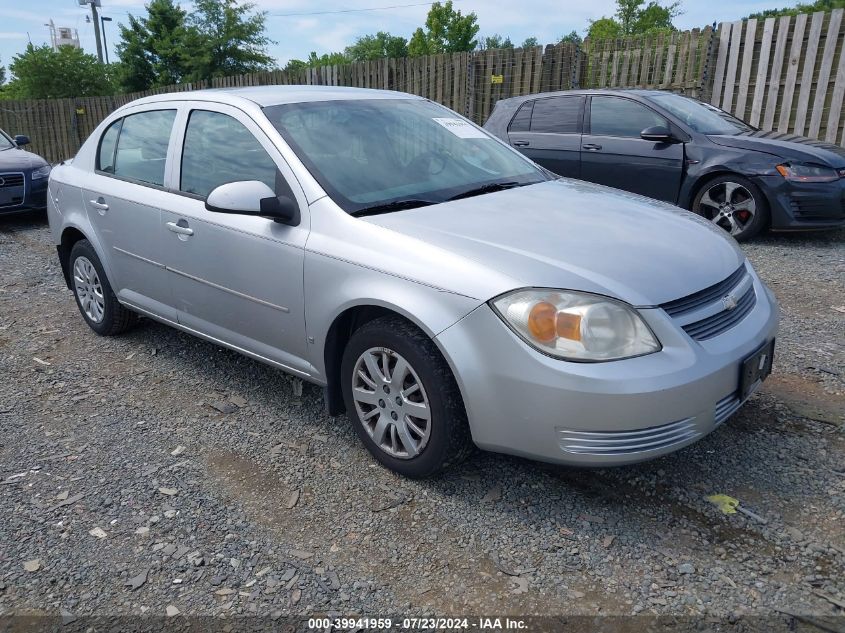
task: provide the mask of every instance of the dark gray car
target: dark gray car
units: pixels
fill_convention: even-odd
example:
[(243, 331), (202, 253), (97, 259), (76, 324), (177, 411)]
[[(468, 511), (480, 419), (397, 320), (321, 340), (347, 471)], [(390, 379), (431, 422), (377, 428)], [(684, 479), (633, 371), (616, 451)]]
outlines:
[(42, 210), (46, 209), (47, 186), (51, 168), (47, 161), (39, 155), (20, 149), (30, 142), (29, 137), (22, 135), (11, 137), (0, 128), (0, 215), (33, 209)]
[(603, 184), (670, 202), (698, 213), (731, 233), (736, 239), (746, 239), (764, 229), (816, 229), (845, 226), (845, 148), (796, 135), (760, 131), (725, 112), (701, 101), (664, 91), (638, 90), (561, 91), (500, 100), (484, 127), (543, 166), (557, 174)]

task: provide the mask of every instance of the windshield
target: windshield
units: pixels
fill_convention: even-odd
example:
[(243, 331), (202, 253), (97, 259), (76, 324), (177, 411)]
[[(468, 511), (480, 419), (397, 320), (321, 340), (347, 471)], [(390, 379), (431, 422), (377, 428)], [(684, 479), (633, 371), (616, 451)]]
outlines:
[(0, 151), (11, 149), (17, 146), (12, 140), (8, 137), (4, 131), (0, 130)]
[(519, 186), (548, 180), (543, 172), (529, 161), (445, 108), (429, 101), (413, 99), (365, 99), (298, 103), (273, 106), (264, 109), (265, 114), (336, 203), (350, 214), (373, 208), (389, 211), (441, 202), (487, 185)]
[(704, 134), (720, 134), (735, 135), (740, 133), (754, 131), (754, 128), (724, 111), (709, 104), (677, 94), (667, 93), (648, 97), (653, 102), (675, 116), (696, 132)]

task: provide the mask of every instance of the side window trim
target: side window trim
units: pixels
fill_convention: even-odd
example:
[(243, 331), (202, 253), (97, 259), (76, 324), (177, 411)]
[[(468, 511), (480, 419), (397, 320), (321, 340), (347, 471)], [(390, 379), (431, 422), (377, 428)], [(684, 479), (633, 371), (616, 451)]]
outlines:
[(118, 124), (117, 135), (112, 153), (112, 159), (111, 164), (113, 171), (115, 166), (118, 145), (122, 129), (125, 116), (121, 116), (107, 126), (100, 138), (97, 147), (97, 152), (95, 158), (95, 172), (102, 175), (114, 175), (100, 169), (100, 159), (102, 144), (106, 135), (113, 125)]
[[(583, 135), (588, 136), (592, 135), (592, 123), (591, 118), (592, 104), (593, 98), (609, 98), (622, 100), (632, 102), (639, 105), (662, 119), (666, 122), (667, 127), (671, 126), (672, 122), (664, 115), (643, 102), (625, 96), (615, 95), (590, 95), (587, 105), (585, 106), (583, 122)], [(616, 138), (642, 140), (638, 137), (609, 135), (601, 135), (611, 138)]]

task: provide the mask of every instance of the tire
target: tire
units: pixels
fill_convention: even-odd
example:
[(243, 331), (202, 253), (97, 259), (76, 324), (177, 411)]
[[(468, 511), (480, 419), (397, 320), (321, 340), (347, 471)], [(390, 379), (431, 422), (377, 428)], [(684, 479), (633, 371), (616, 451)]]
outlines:
[(730, 233), (738, 241), (745, 241), (758, 234), (768, 225), (770, 216), (768, 202), (758, 187), (748, 179), (736, 174), (725, 174), (708, 181), (699, 189), (692, 203), (691, 210)]
[[(473, 449), (465, 408), (452, 372), (431, 339), (413, 325), (400, 317), (389, 316), (370, 321), (354, 332), (344, 351), (341, 367), (342, 390), (348, 416), (361, 440), (373, 456), (386, 467), (408, 478), (422, 478), (432, 476), (464, 460)], [(367, 363), (368, 359), (376, 363), (375, 369)], [(427, 405), (428, 421), (423, 417)], [(353, 396), (353, 384), (358, 388)], [(404, 361), (407, 371), (399, 364)], [(385, 374), (384, 361), (388, 366)]]
[(112, 336), (127, 331), (138, 322), (139, 316), (120, 304), (113, 292), (102, 265), (94, 249), (88, 240), (83, 239), (75, 243), (72, 248), (69, 260), (69, 267), (72, 289), (79, 310), (89, 327), (96, 333), (102, 336)]

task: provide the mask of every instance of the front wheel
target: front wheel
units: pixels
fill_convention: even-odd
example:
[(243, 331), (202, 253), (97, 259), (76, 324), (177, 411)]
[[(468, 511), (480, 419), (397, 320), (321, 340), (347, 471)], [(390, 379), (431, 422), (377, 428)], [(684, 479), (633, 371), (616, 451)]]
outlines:
[(370, 321), (354, 332), (344, 352), (341, 369), (342, 388), (348, 416), (361, 440), (376, 459), (389, 468), (407, 477), (418, 478), (431, 476), (462, 460), (471, 452), (472, 444), (463, 403), (456, 383), (450, 369), (431, 339), (410, 323), (398, 317), (385, 317)]
[(764, 229), (768, 222), (769, 214), (767, 201), (758, 187), (744, 177), (732, 173), (715, 178), (704, 185), (695, 196), (691, 210), (695, 213), (709, 220), (732, 235), (737, 241), (744, 241), (754, 236)]

